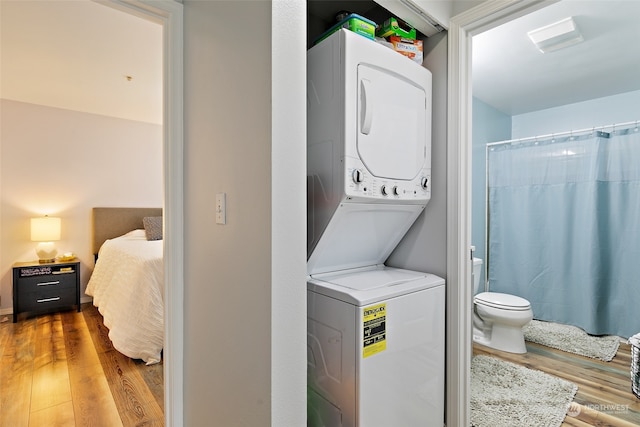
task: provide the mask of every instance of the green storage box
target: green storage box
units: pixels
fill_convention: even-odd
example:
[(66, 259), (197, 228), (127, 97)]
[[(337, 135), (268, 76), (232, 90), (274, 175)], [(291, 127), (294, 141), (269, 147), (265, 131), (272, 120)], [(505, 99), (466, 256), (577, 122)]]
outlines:
[(375, 22), (356, 14), (351, 14), (333, 26), (314, 41), (314, 45), (320, 42), (340, 29), (345, 28), (349, 30), (372, 40), (375, 40), (375, 33), (377, 25)]

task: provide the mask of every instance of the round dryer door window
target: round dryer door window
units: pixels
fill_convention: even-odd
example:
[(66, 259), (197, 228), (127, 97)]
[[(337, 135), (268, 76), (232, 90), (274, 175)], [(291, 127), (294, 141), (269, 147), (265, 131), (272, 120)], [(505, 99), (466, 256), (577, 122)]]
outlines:
[(357, 112), (358, 124), (357, 147), (359, 156), (370, 173), (377, 177), (398, 180), (412, 180), (419, 174), (426, 160), (428, 141), (430, 137), (430, 119), (427, 107), (428, 100), (424, 87), (393, 72), (360, 64), (358, 68), (358, 89)]

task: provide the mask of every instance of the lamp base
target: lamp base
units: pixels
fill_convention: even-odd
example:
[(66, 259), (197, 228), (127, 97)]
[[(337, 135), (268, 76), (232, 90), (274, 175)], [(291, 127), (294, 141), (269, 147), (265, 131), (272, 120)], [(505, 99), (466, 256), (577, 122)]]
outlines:
[(44, 263), (51, 263), (55, 262), (55, 258), (57, 251), (53, 242), (40, 242), (36, 247), (36, 253), (39, 259), (39, 263), (43, 264)]

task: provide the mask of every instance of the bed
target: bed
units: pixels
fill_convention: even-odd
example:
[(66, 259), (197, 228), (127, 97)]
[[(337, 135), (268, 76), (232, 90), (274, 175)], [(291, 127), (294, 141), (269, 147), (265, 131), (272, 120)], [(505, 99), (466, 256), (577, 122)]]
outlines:
[(160, 362), (164, 333), (164, 280), (161, 208), (93, 208), (93, 250), (96, 257), (95, 267), (86, 289), (86, 294), (93, 297), (93, 303), (103, 317), (104, 323), (109, 330), (109, 337), (115, 349), (132, 359), (141, 359), (148, 365)]

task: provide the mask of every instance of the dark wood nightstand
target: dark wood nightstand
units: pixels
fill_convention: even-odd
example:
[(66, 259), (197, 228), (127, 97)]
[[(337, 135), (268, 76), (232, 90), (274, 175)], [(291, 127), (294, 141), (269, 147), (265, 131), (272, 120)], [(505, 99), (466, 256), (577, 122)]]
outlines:
[(31, 312), (35, 313), (55, 311), (77, 305), (77, 311), (81, 312), (80, 297), (80, 261), (58, 262), (42, 264), (35, 262), (21, 262), (13, 264), (13, 323), (17, 321), (18, 314), (22, 312)]

